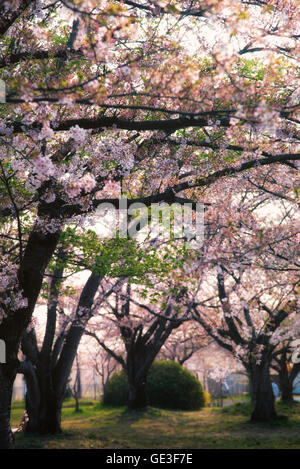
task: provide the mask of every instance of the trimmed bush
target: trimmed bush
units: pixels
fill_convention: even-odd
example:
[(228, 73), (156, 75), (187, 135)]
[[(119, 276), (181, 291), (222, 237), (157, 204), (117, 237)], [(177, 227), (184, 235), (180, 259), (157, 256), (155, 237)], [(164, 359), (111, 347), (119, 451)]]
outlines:
[(118, 406), (122, 406), (127, 404), (128, 396), (128, 386), (126, 377), (123, 370), (122, 371), (114, 373), (107, 383), (104, 396), (102, 401), (104, 405)]
[[(200, 382), (187, 370), (179, 364), (172, 361), (155, 361), (149, 371), (147, 382), (147, 391), (149, 402), (151, 406), (169, 409), (190, 410), (194, 410), (202, 408), (205, 404), (206, 399)], [(127, 404), (128, 394), (128, 386), (124, 371), (114, 374), (107, 384), (103, 404), (108, 405), (118, 406)]]

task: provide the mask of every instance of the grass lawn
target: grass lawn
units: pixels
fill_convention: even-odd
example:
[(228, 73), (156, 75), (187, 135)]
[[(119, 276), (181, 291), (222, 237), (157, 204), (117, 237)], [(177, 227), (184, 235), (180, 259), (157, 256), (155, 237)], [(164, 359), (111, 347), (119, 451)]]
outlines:
[[(204, 448), (229, 448), (233, 449), (266, 448), (300, 449), (300, 403), (296, 403), (292, 408), (277, 403), (280, 418), (273, 424), (249, 424), (250, 407), (248, 402), (238, 403), (221, 408), (205, 408), (200, 411), (173, 411), (151, 408), (142, 412), (130, 412), (123, 408), (112, 408), (104, 407), (94, 401), (81, 401), (81, 409), (79, 413), (74, 413), (74, 405), (72, 401), (66, 401), (63, 410), (63, 434), (56, 436), (50, 435), (43, 437), (26, 436), (21, 433), (16, 435), (16, 448), (43, 448), (47, 449), (62, 448), (93, 448), (97, 449), (146, 448), (154, 449), (165, 448), (183, 448), (187, 449)], [(12, 426), (18, 426), (24, 410), (24, 404), (20, 402), (13, 404), (12, 417)]]

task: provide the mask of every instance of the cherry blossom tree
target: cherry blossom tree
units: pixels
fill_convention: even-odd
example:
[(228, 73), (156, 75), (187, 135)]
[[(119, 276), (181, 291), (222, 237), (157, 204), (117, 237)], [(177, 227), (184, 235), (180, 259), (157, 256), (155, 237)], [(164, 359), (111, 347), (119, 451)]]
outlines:
[[(119, 340), (115, 338), (116, 334), (109, 333), (105, 341), (105, 336), (95, 333), (95, 329), (92, 325), (92, 330), (85, 332), (95, 338), (100, 346), (114, 358), (123, 368), (128, 381), (129, 394), (128, 399), (128, 405), (130, 409), (145, 408), (147, 404), (146, 384), (148, 372), (153, 362), (173, 331), (177, 329), (188, 318), (188, 311), (180, 303), (185, 294), (185, 290), (159, 284), (155, 287), (162, 289), (162, 294), (157, 297), (155, 292), (152, 300), (153, 304), (148, 304), (154, 291), (148, 290), (148, 303), (143, 300), (143, 293), (128, 283), (106, 301), (105, 327), (102, 323), (102, 330), (110, 330), (112, 326), (118, 334)], [(120, 338), (122, 345), (120, 349)]]
[[(269, 421), (276, 418), (273, 395), (270, 378), (270, 366), (274, 357), (279, 353), (281, 343), (284, 339), (292, 340), (298, 332), (299, 300), (298, 296), (299, 280), (299, 266), (296, 253), (298, 248), (299, 229), (297, 225), (297, 213), (292, 200), (282, 202), (284, 194), (279, 194), (283, 210), (277, 210), (273, 194), (273, 214), (262, 210), (262, 201), (266, 202), (267, 184), (259, 194), (250, 194), (245, 184), (244, 199), (236, 205), (238, 213), (233, 214), (236, 194), (232, 195), (233, 207), (229, 203), (230, 199), (226, 198), (227, 212), (218, 212), (220, 226), (219, 235), (209, 243), (205, 257), (200, 262), (200, 268), (206, 263), (208, 270), (203, 281), (203, 269), (193, 305), (194, 318), (218, 344), (239, 359), (249, 375), (253, 406), (252, 421)], [(213, 248), (214, 243), (222, 244), (222, 249), (218, 251)], [(211, 257), (209, 268), (207, 260)]]
[[(88, 321), (91, 308), (102, 278), (99, 274), (91, 273), (80, 295), (73, 317), (64, 316), (62, 311), (57, 311), (58, 304), (56, 292), (53, 297), (53, 289), (58, 277), (53, 277), (51, 288), (52, 293), (48, 310), (46, 329), (41, 348), (39, 349), (34, 329), (24, 335), (22, 341), (22, 349), (26, 357), (26, 361), (21, 363), (18, 371), (24, 374), (27, 387), (26, 409), (29, 417), (29, 421), (26, 430), (31, 432), (48, 433), (55, 433), (60, 432), (61, 416), (61, 409), (68, 380), (77, 351), (80, 340), (84, 331), (84, 324)], [(60, 328), (56, 329), (57, 316), (60, 316)]]
[(161, 350), (159, 356), (162, 359), (175, 361), (182, 365), (189, 360), (196, 354), (210, 345), (212, 341), (204, 331), (199, 331), (199, 326), (192, 321), (185, 321), (177, 330), (173, 331)]
[[(102, 396), (105, 396), (107, 383), (113, 374), (120, 369), (120, 364), (113, 358), (111, 354), (106, 351), (100, 346), (95, 347), (93, 341), (93, 349), (89, 353), (89, 363), (92, 364), (93, 370), (95, 375), (99, 377), (101, 381), (102, 391)], [(85, 331), (88, 335), (92, 336), (96, 333), (90, 331)], [(96, 339), (96, 343), (99, 341)]]
[(214, 339), (208, 346), (202, 349), (194, 355), (189, 364), (192, 370), (196, 373), (204, 388), (210, 394), (212, 405), (222, 405), (224, 396), (225, 384), (232, 373), (239, 375), (243, 374), (243, 368), (240, 362), (227, 350), (219, 346)]
[[(141, 278), (143, 271), (147, 273), (151, 270), (152, 255), (147, 257), (146, 249), (143, 249), (143, 259), (136, 266), (136, 256), (139, 252), (129, 240), (111, 240), (103, 241), (97, 237), (96, 233), (90, 230), (82, 234), (76, 230), (69, 227), (61, 236), (58, 248), (48, 268), (43, 287), (43, 296), (47, 302), (47, 314), (45, 330), (39, 341), (35, 329), (31, 329), (22, 336), (22, 349), (25, 359), (20, 365), (18, 371), (24, 374), (27, 386), (26, 408), (29, 419), (26, 431), (44, 434), (60, 432), (61, 416), (61, 409), (68, 381), (81, 339), (89, 322), (102, 306), (103, 301), (113, 293), (115, 287), (123, 281), (122, 276), (128, 272)], [(72, 279), (76, 273), (81, 278), (84, 272), (86, 278), (85, 282), (77, 279), (77, 284)], [(107, 286), (105, 277), (111, 278), (111, 287)], [(102, 292), (98, 288), (103, 284)], [(37, 311), (37, 315), (42, 314)]]

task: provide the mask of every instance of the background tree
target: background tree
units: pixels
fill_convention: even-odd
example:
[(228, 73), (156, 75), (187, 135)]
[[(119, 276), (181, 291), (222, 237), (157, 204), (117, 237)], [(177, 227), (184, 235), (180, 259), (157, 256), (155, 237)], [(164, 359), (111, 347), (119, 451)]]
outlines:
[(204, 331), (199, 330), (199, 326), (192, 321), (186, 321), (178, 329), (174, 330), (163, 346), (159, 354), (162, 359), (175, 361), (182, 365), (193, 357), (197, 353), (209, 346), (212, 341)]
[[(116, 352), (114, 348), (115, 342), (105, 341), (94, 332), (86, 332), (95, 338), (98, 342), (123, 368), (128, 381), (129, 394), (128, 405), (131, 409), (147, 407), (146, 381), (148, 372), (153, 362), (173, 330), (179, 327), (186, 319), (187, 313), (180, 303), (185, 293), (183, 290), (176, 290), (173, 286), (173, 291), (166, 294), (160, 299), (155, 298), (154, 306), (139, 302), (139, 291), (133, 291), (133, 286), (127, 282), (126, 289), (112, 295), (113, 303), (108, 300), (106, 308), (106, 318), (113, 323), (118, 331), (123, 342), (123, 351)], [(151, 290), (147, 293), (151, 296)]]
[(72, 397), (75, 399), (75, 412), (79, 412), (80, 408), (79, 407), (79, 400), (80, 400), (82, 396), (81, 379), (80, 365), (79, 361), (78, 354), (76, 354), (76, 361), (75, 359), (76, 367), (76, 373), (74, 382), (72, 387), (71, 388)]
[(120, 364), (107, 352), (101, 347), (97, 347), (95, 351), (90, 353), (90, 358), (93, 364), (94, 374), (100, 378), (102, 387), (102, 399), (105, 399), (106, 386), (113, 373), (119, 370)]
[(293, 363), (292, 356), (294, 351), (291, 345), (292, 340), (286, 340), (280, 344), (279, 348), (273, 356), (273, 361), (271, 365), (272, 369), (277, 373), (278, 377), (279, 389), (280, 387), (281, 400), (286, 403), (291, 404), (294, 402), (293, 391), (294, 387), (293, 384), (296, 378), (300, 371), (300, 367), (299, 363)]
[[(295, 207), (291, 198), (288, 202), (282, 201), (285, 197), (284, 190), (279, 196), (279, 208), (276, 204), (277, 196), (276, 189), (266, 195), (268, 185), (265, 180), (264, 191), (253, 192), (246, 183), (243, 192), (238, 195), (238, 191), (226, 198), (227, 210), (222, 213), (220, 209), (212, 224), (218, 222), (215, 229), (217, 234), (209, 243), (204, 257), (199, 259), (199, 269), (201, 274), (195, 294), (196, 301), (193, 308), (196, 321), (221, 345), (239, 358), (249, 373), (254, 407), (252, 419), (256, 421), (267, 421), (276, 418), (269, 371), (273, 355), (280, 342), (283, 333), (293, 338), (295, 320), (298, 310), (298, 298), (297, 291), (299, 266), (296, 255), (298, 232)], [(273, 213), (268, 213), (263, 205), (272, 197)], [(204, 266), (209, 270), (203, 275)], [(259, 176), (256, 180), (259, 187)]]

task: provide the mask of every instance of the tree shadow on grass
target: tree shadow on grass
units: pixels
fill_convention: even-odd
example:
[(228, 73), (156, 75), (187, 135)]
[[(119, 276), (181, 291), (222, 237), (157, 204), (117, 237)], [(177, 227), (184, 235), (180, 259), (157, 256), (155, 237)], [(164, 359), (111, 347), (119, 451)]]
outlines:
[(268, 422), (254, 422), (250, 420), (252, 408), (251, 407), (251, 403), (237, 403), (233, 405), (223, 408), (220, 413), (234, 416), (240, 416), (247, 417), (247, 420), (242, 423), (256, 427), (262, 428), (291, 427), (300, 426), (300, 423), (291, 420), (291, 416), (298, 414), (300, 409), (300, 405), (296, 403), (292, 405), (288, 405), (283, 403), (277, 403), (277, 409), (279, 412), (276, 419), (272, 421)]
[(156, 419), (162, 416), (163, 411), (161, 409), (155, 408), (148, 406), (148, 407), (132, 410), (134, 409), (124, 408), (124, 410), (117, 416), (118, 418), (118, 422), (121, 423), (135, 423), (145, 418), (150, 419)]

